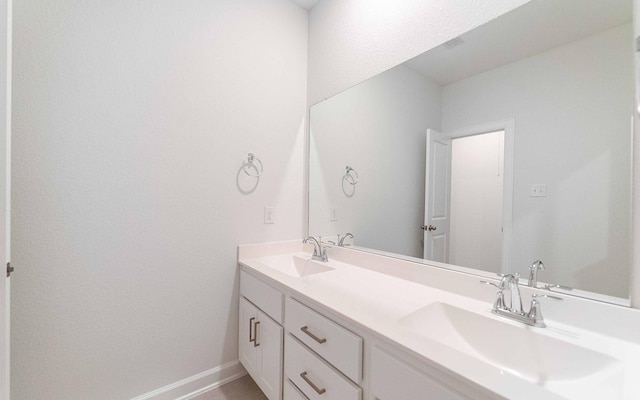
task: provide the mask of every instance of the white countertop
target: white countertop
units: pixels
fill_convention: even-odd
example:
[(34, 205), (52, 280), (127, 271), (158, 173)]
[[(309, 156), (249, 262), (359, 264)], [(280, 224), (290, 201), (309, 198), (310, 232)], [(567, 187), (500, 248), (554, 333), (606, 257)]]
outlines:
[[(442, 303), (523, 328), (522, 324), (497, 317), (490, 313), (492, 304), (490, 300), (496, 289), (480, 287), (476, 278), (439, 270), (434, 277), (428, 267), (406, 271), (390, 266), (401, 261), (386, 260), (381, 256), (368, 255), (362, 259), (367, 268), (352, 261), (358, 257), (352, 253), (345, 257), (345, 249), (329, 249), (331, 271), (296, 278), (269, 266), (275, 254), (297, 255), (308, 259), (309, 255), (297, 241), (274, 244), (240, 246), (238, 261), (250, 271), (276, 282), (301, 297), (315, 302), (393, 345), (400, 346), (431, 365), (453, 372), (501, 396), (511, 399), (562, 399), (635, 400), (640, 398), (640, 344), (549, 320), (547, 328), (526, 327), (525, 329), (535, 329), (537, 334), (567, 342), (610, 356), (620, 362), (610, 368), (583, 377), (535, 383), (516, 372), (495, 366), (483, 359), (426, 337), (417, 330), (402, 324), (401, 320), (433, 303)], [(480, 288), (472, 293), (486, 293), (483, 299), (437, 288), (439, 284), (425, 284), (429, 280), (470, 280)], [(498, 344), (506, 338), (496, 337), (493, 332), (484, 332), (487, 341)], [(517, 354), (520, 346), (506, 342)], [(350, 263), (339, 261), (341, 257), (349, 259)], [(526, 309), (529, 302), (522, 299)], [(379, 261), (370, 257), (382, 257)], [(445, 278), (437, 278), (444, 273)]]

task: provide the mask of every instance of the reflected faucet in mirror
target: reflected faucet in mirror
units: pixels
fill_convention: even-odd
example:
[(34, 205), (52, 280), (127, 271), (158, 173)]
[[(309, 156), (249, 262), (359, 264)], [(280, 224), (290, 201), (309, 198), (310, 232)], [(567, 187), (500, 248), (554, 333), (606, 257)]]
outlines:
[(538, 275), (538, 271), (546, 269), (545, 268), (545, 267), (541, 260), (535, 260), (529, 267), (529, 275), (528, 282), (527, 286), (532, 287), (537, 287)]
[(344, 247), (345, 245), (344, 241), (348, 238), (354, 239), (354, 235), (348, 232), (342, 236), (338, 235), (339, 240), (338, 242), (338, 246), (340, 247)]

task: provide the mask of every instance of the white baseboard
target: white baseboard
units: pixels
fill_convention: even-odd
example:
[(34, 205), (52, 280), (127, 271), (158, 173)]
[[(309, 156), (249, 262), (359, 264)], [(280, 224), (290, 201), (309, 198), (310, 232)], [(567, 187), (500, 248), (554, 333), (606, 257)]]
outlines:
[(246, 375), (246, 371), (237, 360), (236, 360), (197, 374), (134, 398), (130, 400), (187, 400), (213, 389), (217, 387)]

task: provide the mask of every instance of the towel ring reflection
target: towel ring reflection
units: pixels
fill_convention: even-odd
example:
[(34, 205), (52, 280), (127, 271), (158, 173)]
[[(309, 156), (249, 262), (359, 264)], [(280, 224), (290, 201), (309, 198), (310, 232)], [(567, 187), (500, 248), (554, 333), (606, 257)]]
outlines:
[[(257, 178), (261, 176), (264, 170), (263, 165), (260, 159), (256, 157), (253, 153), (249, 153), (243, 164), (242, 170), (243, 168), (244, 173), (251, 177)], [(250, 170), (256, 171), (254, 173), (250, 172)]]
[(349, 166), (346, 166), (344, 178), (350, 185), (354, 186), (358, 183), (359, 179), (359, 176), (356, 170)]

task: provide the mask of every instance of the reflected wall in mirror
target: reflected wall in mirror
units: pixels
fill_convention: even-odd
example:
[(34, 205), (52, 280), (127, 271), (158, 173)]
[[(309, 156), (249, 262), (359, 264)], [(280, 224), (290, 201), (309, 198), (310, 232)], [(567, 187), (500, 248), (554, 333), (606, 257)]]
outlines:
[[(632, 1), (535, 0), (522, 7), (320, 103), (311, 108), (309, 184), (309, 235), (333, 236), (351, 231), (359, 248), (436, 261), (466, 270), (528, 274), (528, 266), (539, 258), (546, 267), (539, 280), (607, 297), (628, 298), (631, 243), (631, 118), (633, 107)], [(343, 178), (346, 165), (358, 171), (358, 184), (346, 188)]]

